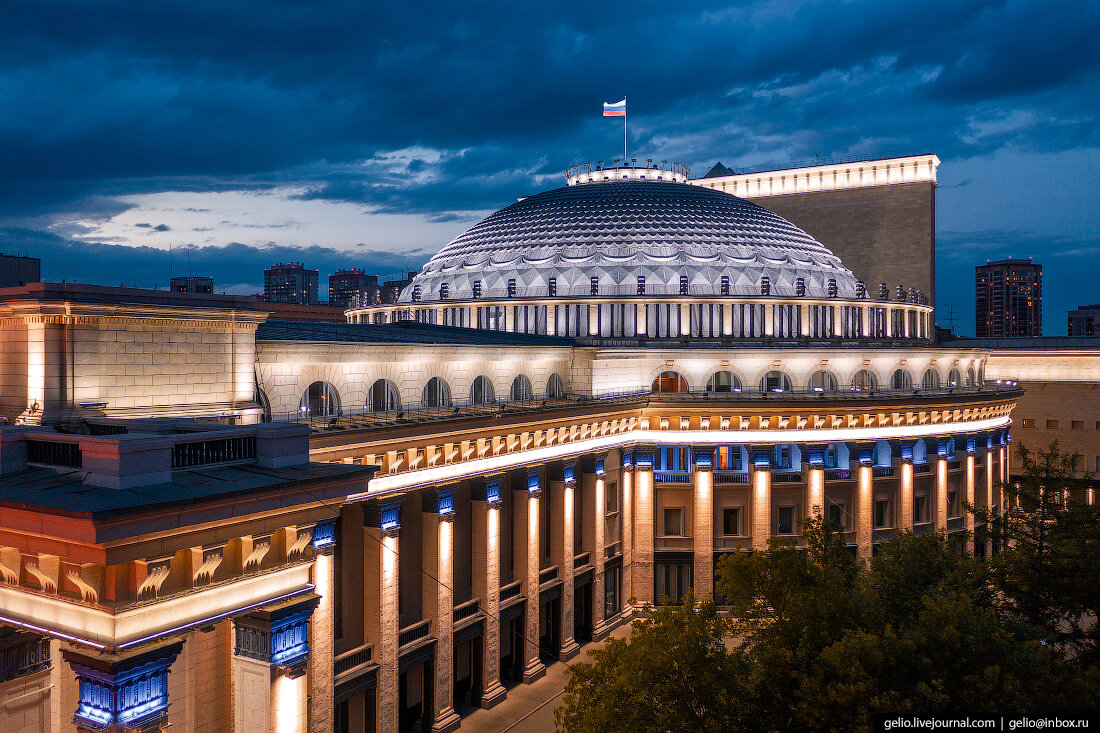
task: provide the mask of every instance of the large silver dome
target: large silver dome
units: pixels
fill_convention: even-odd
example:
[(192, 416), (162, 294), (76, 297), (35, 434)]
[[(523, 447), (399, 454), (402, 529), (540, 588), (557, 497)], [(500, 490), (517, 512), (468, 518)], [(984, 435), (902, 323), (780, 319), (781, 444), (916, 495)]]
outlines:
[(449, 299), (473, 298), (475, 281), (480, 282), (480, 298), (507, 296), (509, 280), (514, 280), (515, 296), (547, 296), (550, 279), (554, 277), (557, 296), (590, 295), (592, 278), (597, 278), (600, 295), (635, 295), (638, 291), (638, 277), (645, 277), (645, 294), (679, 293), (682, 277), (687, 277), (688, 293), (719, 294), (723, 276), (728, 278), (730, 294), (760, 294), (762, 279), (768, 277), (773, 295), (795, 295), (796, 279), (803, 278), (807, 295), (826, 295), (829, 280), (835, 280), (839, 296), (854, 297), (857, 279), (830, 250), (793, 224), (764, 208), (724, 192), (683, 183), (633, 180), (590, 183), (562, 187), (525, 198), (487, 217), (452, 241), (433, 257), (400, 296), (402, 302), (413, 301), (414, 290), (423, 301), (437, 301), (444, 285)]

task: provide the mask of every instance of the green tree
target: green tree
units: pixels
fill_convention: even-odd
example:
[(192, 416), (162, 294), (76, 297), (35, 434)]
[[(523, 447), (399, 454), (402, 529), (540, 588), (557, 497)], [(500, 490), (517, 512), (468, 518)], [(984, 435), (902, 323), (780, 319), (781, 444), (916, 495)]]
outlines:
[(1002, 609), (1034, 628), (1033, 633), (1079, 667), (1100, 666), (1100, 642), (1096, 621), (1100, 607), (1100, 507), (1087, 503), (1090, 477), (1081, 473), (1081, 455), (1062, 452), (1057, 442), (1044, 449), (1033, 451), (1021, 444), (1016, 448), (1018, 478), (1001, 486), (1009, 506), (1002, 514), (983, 509), (975, 512), (978, 521), (986, 521), (1005, 547), (989, 563), (993, 585), (1000, 592)]
[(592, 652), (593, 661), (572, 665), (562, 704), (554, 713), (559, 728), (570, 733), (593, 733), (617, 731), (664, 732), (728, 731), (740, 729), (735, 682), (740, 674), (734, 657), (724, 643), (729, 628), (709, 600), (695, 607), (694, 597), (688, 594), (680, 606), (668, 605), (652, 609), (649, 617), (634, 620), (629, 639), (610, 638), (603, 648)]

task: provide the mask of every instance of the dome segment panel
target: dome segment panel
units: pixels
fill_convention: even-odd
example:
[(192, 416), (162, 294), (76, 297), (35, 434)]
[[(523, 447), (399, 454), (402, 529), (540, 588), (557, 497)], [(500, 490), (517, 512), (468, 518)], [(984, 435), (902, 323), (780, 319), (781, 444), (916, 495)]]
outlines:
[(400, 296), (407, 303), (418, 284), (423, 302), (439, 300), (440, 285), (447, 283), (450, 300), (473, 298), (473, 283), (480, 280), (482, 297), (504, 297), (509, 280), (515, 280), (519, 296), (546, 296), (549, 279), (555, 277), (558, 295), (588, 295), (592, 277), (599, 277), (600, 295), (635, 295), (638, 276), (645, 276), (647, 293), (677, 292), (681, 277), (686, 276), (694, 293), (719, 292), (721, 279), (728, 276), (732, 294), (758, 294), (761, 275), (770, 277), (773, 294), (793, 294), (797, 278), (804, 279), (807, 295), (825, 295), (832, 278), (841, 297), (853, 297), (857, 279), (830, 250), (793, 224), (755, 204), (717, 190), (680, 183), (649, 181), (612, 181), (559, 188), (530, 196), (493, 214), (466, 231), (435, 254)]

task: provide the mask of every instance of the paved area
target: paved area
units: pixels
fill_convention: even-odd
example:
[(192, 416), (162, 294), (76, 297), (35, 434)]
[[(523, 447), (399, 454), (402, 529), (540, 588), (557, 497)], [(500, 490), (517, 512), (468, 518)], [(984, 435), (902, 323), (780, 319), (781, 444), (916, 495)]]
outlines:
[[(567, 678), (567, 665), (559, 662), (548, 666), (546, 675), (535, 683), (527, 685), (520, 684), (510, 689), (504, 702), (489, 710), (478, 709), (462, 719), (460, 733), (504, 733), (508, 731), (521, 731), (525, 733), (551, 733), (555, 731), (554, 710), (560, 704)], [(586, 644), (570, 663), (589, 661), (587, 652), (602, 646), (601, 642)], [(618, 627), (610, 636), (621, 638), (629, 637), (630, 623)]]

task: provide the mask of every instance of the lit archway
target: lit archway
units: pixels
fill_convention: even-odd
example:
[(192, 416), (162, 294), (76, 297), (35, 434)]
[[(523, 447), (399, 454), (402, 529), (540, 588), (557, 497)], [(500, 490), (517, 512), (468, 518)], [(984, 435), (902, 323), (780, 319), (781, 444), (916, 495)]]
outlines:
[(657, 393), (679, 393), (688, 391), (688, 384), (686, 378), (677, 372), (673, 371), (664, 371), (655, 379), (651, 387), (651, 391)]
[(385, 412), (400, 410), (400, 397), (396, 386), (388, 380), (379, 378), (368, 391), (365, 407), (368, 412)]
[(334, 387), (327, 382), (318, 381), (310, 384), (300, 400), (299, 412), (304, 416), (321, 417), (333, 417), (342, 414), (339, 395)]

